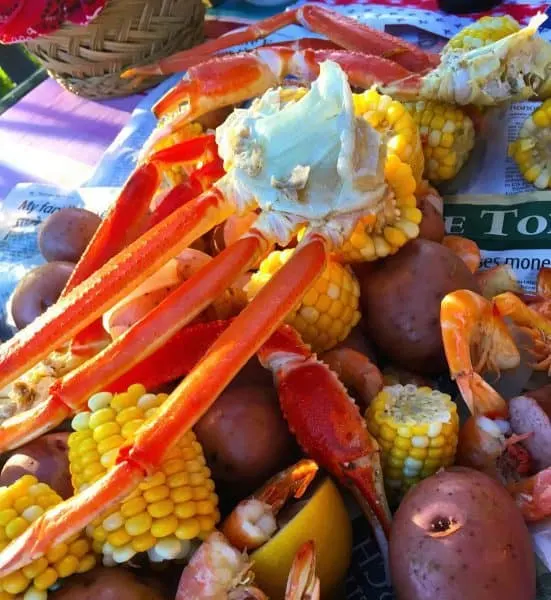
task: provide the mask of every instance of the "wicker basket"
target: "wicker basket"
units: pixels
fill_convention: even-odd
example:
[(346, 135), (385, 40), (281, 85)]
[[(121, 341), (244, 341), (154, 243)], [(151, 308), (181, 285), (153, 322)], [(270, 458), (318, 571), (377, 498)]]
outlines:
[(156, 85), (162, 78), (149, 78), (144, 80), (120, 79), (120, 73), (128, 67), (152, 62), (199, 43), (203, 40), (205, 8), (202, 0), (109, 0), (102, 13), (87, 26), (65, 25), (54, 33), (42, 36), (26, 43), (28, 50), (42, 62), (51, 76), (67, 89), (80, 96), (97, 99), (129, 95)]

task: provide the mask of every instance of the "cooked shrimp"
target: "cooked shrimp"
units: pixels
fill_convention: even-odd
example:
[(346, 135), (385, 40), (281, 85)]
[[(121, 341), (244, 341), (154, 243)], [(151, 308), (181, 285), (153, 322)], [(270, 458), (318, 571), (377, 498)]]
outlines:
[(551, 320), (542, 312), (534, 308), (533, 305), (528, 306), (516, 295), (510, 292), (506, 292), (495, 297), (493, 302), (497, 312), (503, 317), (508, 317), (520, 328), (527, 332), (530, 336), (533, 342), (533, 351), (537, 362), (534, 364), (534, 370), (545, 371), (551, 375)]
[(315, 572), (316, 565), (315, 548), (315, 544), (312, 540), (303, 544), (296, 553), (289, 576), (286, 589), (285, 600), (319, 600), (320, 596), (320, 581)]
[(508, 489), (513, 496), (526, 521), (537, 521), (545, 518), (551, 516), (551, 466), (533, 476), (509, 485)]
[(440, 318), (444, 348), (451, 376), (457, 383), (463, 398), (472, 414), (476, 416), (481, 415), (489, 417), (506, 417), (508, 413), (506, 401), (479, 375), (483, 371), (494, 371), (499, 374), (500, 370), (517, 367), (520, 363), (520, 354), (512, 337), (504, 321), (494, 313), (492, 305), (488, 300), (469, 290), (458, 290), (445, 296), (442, 301)]
[(474, 273), (479, 269), (481, 262), (481, 254), (478, 245), (473, 241), (464, 237), (453, 235), (447, 235), (442, 239), (442, 244), (462, 259), (471, 272)]
[(276, 518), (279, 512), (291, 497), (297, 499), (302, 497), (318, 472), (318, 466), (313, 460), (304, 459), (272, 478), (259, 490), (252, 496), (240, 502), (222, 524), (221, 530), (229, 541), (238, 549), (250, 551), (256, 549), (272, 537), (277, 529), (277, 523)]

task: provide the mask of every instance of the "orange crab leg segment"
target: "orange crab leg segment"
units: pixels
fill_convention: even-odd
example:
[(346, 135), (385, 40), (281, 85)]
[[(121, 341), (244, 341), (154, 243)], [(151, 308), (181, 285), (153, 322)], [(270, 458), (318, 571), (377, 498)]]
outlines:
[(190, 68), (185, 78), (162, 97), (153, 108), (154, 114), (159, 118), (175, 111), (183, 104), (186, 108), (178, 113), (166, 124), (155, 131), (143, 150), (143, 155), (147, 156), (154, 145), (187, 123), (202, 115), (220, 108), (240, 103), (263, 93), (270, 88), (276, 86), (288, 75), (293, 75), (303, 80), (312, 81), (318, 76), (320, 63), (326, 60), (332, 60), (341, 66), (353, 86), (367, 88), (375, 83), (385, 85), (399, 79), (408, 78), (412, 75), (407, 69), (388, 59), (340, 50), (309, 50), (299, 51), (283, 46), (274, 46), (254, 50), (250, 52), (216, 57)]
[(50, 352), (71, 339), (81, 330), (94, 321), (132, 289), (144, 281), (158, 268), (180, 252), (213, 227), (226, 219), (232, 212), (232, 208), (219, 191), (214, 189), (184, 205), (110, 260), (87, 279), (54, 305), (33, 323), (0, 347), (0, 387), (4, 386), (33, 366)]
[[(29, 440), (60, 423), (66, 417), (82, 408), (89, 396), (109, 385), (134, 367), (145, 367), (145, 373), (138, 372), (137, 380), (141, 380), (159, 361), (159, 356), (148, 366), (148, 358), (158, 350), (167, 361), (157, 375), (166, 378), (170, 372), (177, 377), (185, 372), (186, 362), (182, 356), (181, 337), (171, 338), (225, 290), (235, 278), (253, 266), (265, 248), (258, 236), (247, 236), (238, 241), (215, 258), (176, 289), (148, 314), (115, 340), (104, 350), (52, 385), (49, 398), (36, 409), (32, 409), (0, 423), (0, 449), (9, 449)], [(211, 342), (212, 338), (206, 337), (204, 341)], [(41, 425), (38, 430), (37, 417)]]
[[(326, 260), (326, 243), (320, 236), (312, 236), (301, 244), (288, 262), (275, 275), (256, 297), (234, 320), (231, 325), (216, 341), (202, 360), (174, 391), (160, 409), (154, 423), (147, 424), (137, 433), (133, 447), (128, 449), (129, 458), (145, 465), (157, 464), (166, 450), (169, 440), (177, 440), (183, 432), (190, 429), (205, 412), (250, 358), (270, 336), (293, 308), (297, 305), (308, 288), (324, 269)], [(123, 459), (125, 453), (121, 451)]]
[(28, 564), (45, 553), (53, 546), (81, 530), (110, 506), (128, 495), (146, 475), (154, 471), (172, 445), (195, 424), (249, 359), (270, 336), (287, 315), (300, 301), (306, 290), (325, 268), (327, 254), (326, 241), (315, 234), (304, 238), (292, 257), (239, 315), (213, 345), (203, 359), (172, 393), (160, 408), (155, 418), (145, 424), (136, 434), (134, 444), (130, 447), (121, 448), (116, 466), (82, 493), (56, 506), (39, 517), (19, 538), (0, 553), (0, 577)]
[[(189, 69), (212, 55), (236, 46), (262, 39), (284, 27), (293, 24), (299, 24), (316, 33), (326, 36), (330, 41), (347, 50), (391, 59), (409, 71), (418, 73), (427, 71), (437, 66), (440, 61), (438, 55), (427, 53), (418, 47), (403, 40), (360, 23), (353, 19), (319, 6), (306, 5), (296, 9), (287, 11), (256, 23), (240, 31), (231, 32), (217, 39), (208, 41), (193, 48), (176, 54), (155, 64), (131, 69), (124, 73), (123, 77), (131, 77), (137, 75), (164, 75)], [(320, 48), (319, 43), (309, 47)]]
[(415, 45), (394, 36), (359, 23), (354, 19), (315, 5), (306, 5), (297, 10), (297, 18), (300, 23), (311, 30), (324, 35), (345, 49), (390, 59), (412, 72), (423, 72), (437, 66), (441, 60), (438, 55), (425, 52)]
[(106, 262), (143, 233), (150, 202), (160, 183), (160, 173), (155, 164), (143, 164), (129, 177), (116, 201), (103, 221), (90, 242), (68, 281), (62, 295), (67, 295), (70, 291), (85, 280)]

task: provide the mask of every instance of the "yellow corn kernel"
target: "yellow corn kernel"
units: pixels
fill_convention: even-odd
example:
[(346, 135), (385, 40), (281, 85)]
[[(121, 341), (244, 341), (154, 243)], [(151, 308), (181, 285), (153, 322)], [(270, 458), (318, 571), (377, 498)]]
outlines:
[(410, 384), (405, 386), (397, 385), (387, 386), (374, 398), (365, 415), (368, 429), (381, 446), (383, 472), (390, 501), (398, 501), (411, 485), (447, 464), (452, 464), (455, 456), (458, 429), (457, 408), (449, 396), (427, 387), (418, 387)]
[[(142, 481), (133, 492), (118, 505), (112, 507), (108, 513), (87, 527), (86, 532), (94, 541), (94, 547), (103, 554), (107, 563), (121, 563), (130, 560), (135, 554), (152, 551), (151, 560), (159, 560), (153, 551), (160, 539), (170, 539), (178, 548), (177, 556), (183, 557), (191, 547), (188, 540), (198, 539), (213, 530), (220, 517), (217, 508), (218, 497), (213, 493), (214, 485), (201, 448), (193, 432), (189, 430), (169, 452), (157, 471)], [(133, 385), (125, 392), (112, 395), (99, 393), (88, 403), (93, 407), (87, 417), (77, 416), (78, 431), (70, 435), (70, 464), (77, 491), (91, 482), (86, 478), (91, 474), (96, 477), (107, 473), (120, 446), (133, 443), (135, 432), (141, 428), (145, 420), (153, 416), (168, 396), (164, 394), (148, 394), (143, 385)], [(195, 499), (190, 510), (181, 518), (175, 504), (183, 499), (187, 501)], [(190, 538), (176, 537), (177, 530), (192, 532), (190, 522), (198, 524), (197, 533)], [(85, 452), (81, 445), (87, 443)], [(82, 469), (77, 473), (75, 467)]]
[(22, 593), (29, 585), (29, 580), (21, 571), (17, 571), (6, 576), (2, 580), (2, 586), (5, 591), (14, 595)]
[(475, 143), (475, 136), (474, 125), (471, 119), (461, 108), (436, 101), (421, 101), (404, 103), (406, 107), (412, 116), (419, 129), (425, 159), (424, 177), (433, 182), (438, 182), (454, 178), (465, 163)]
[(509, 145), (509, 155), (516, 163), (525, 180), (532, 184), (537, 188), (542, 189), (551, 188), (551, 151), (549, 143), (551, 139), (551, 99), (548, 99), (539, 106), (524, 122), (515, 141)]
[(420, 182), (424, 166), (424, 159), (418, 129), (410, 114), (405, 109), (404, 104), (385, 95), (380, 94), (374, 87), (364, 92), (353, 96), (356, 114), (363, 117), (372, 127), (387, 137), (387, 149), (390, 155), (394, 155), (411, 168), (415, 182)]
[[(297, 329), (304, 341), (312, 346), (315, 353), (327, 350), (346, 338), (351, 330), (358, 322), (360, 317), (359, 306), (359, 284), (351, 270), (335, 261), (330, 260), (322, 274), (306, 293), (300, 305), (288, 315), (286, 321)], [(281, 251), (274, 251), (260, 264), (259, 269), (251, 278), (245, 288), (248, 299), (252, 299), (282, 265), (290, 259), (293, 253), (292, 249)]]
[(56, 570), (59, 576), (63, 578), (68, 577), (73, 574), (78, 570), (80, 562), (77, 556), (67, 555), (60, 561), (55, 565)]
[(520, 30), (520, 25), (515, 19), (508, 15), (506, 16), (486, 16), (481, 18), (472, 24), (466, 27), (450, 39), (442, 51), (442, 53), (453, 51), (460, 51), (464, 52), (485, 46), (495, 42), (507, 36)]
[[(10, 574), (0, 580), (0, 589), (25, 600), (44, 600), (48, 589), (61, 577), (66, 577), (76, 571), (83, 572), (90, 570), (95, 566), (95, 558), (92, 553), (91, 543), (84, 536), (76, 535), (69, 538), (68, 543), (61, 543), (49, 549), (44, 556), (32, 562), (21, 569)], [(15, 539), (27, 529), (32, 521), (49, 507), (61, 503), (63, 499), (45, 483), (39, 483), (35, 477), (26, 475), (12, 485), (1, 489), (0, 494), (4, 500), (11, 499), (11, 503), (3, 502), (4, 507), (10, 505), (14, 508), (5, 508), (1, 511), (0, 538), (6, 540), (10, 538)], [(84, 438), (79, 436), (82, 443)]]

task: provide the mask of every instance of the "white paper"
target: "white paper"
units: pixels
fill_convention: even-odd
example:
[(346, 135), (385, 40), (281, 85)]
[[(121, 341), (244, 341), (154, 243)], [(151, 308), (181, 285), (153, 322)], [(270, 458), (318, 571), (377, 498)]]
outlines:
[(45, 262), (38, 249), (37, 234), (41, 223), (49, 216), (64, 207), (73, 207), (84, 208), (102, 216), (116, 197), (119, 188), (86, 188), (72, 191), (50, 185), (28, 184), (18, 184), (0, 204), (0, 339), (5, 340), (13, 334), (13, 323), (9, 314), (9, 299), (16, 285), (26, 273)]

